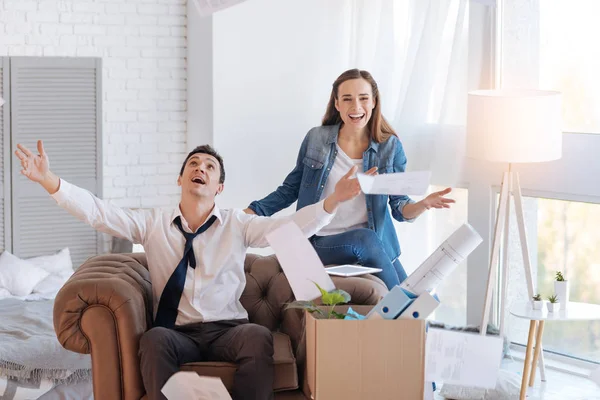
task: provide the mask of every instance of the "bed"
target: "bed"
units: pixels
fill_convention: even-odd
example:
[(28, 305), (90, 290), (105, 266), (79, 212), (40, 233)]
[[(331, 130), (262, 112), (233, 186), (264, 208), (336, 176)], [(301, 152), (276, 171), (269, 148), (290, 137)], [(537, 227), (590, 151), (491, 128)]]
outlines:
[(34, 399), (51, 400), (70, 399), (84, 400), (93, 399), (91, 380), (91, 357), (86, 354), (79, 354), (64, 349), (57, 340), (53, 324), (53, 306), (56, 293), (74, 272), (68, 247), (55, 254), (23, 260), (5, 250), (0, 256), (0, 400), (17, 400)]

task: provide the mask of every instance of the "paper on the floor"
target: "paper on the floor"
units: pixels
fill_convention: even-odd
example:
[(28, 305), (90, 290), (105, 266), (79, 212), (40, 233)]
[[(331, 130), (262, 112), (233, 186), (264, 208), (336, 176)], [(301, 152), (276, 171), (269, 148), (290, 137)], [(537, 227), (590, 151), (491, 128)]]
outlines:
[(315, 282), (325, 290), (330, 291), (335, 289), (335, 285), (330, 277), (326, 272), (323, 264), (313, 247), (297, 225), (293, 221), (283, 225), (267, 234), (266, 238), (275, 253), (282, 268), (288, 280), (295, 297), (299, 301), (307, 301), (314, 300), (322, 295), (316, 286)]
[(201, 16), (208, 16), (216, 12), (240, 3), (244, 2), (246, 0), (192, 0), (193, 3), (196, 9)]
[(190, 399), (201, 400), (231, 400), (231, 397), (220, 378), (214, 377), (201, 376), (194, 372), (188, 372), (180, 371), (171, 376), (160, 391), (165, 395), (168, 400)]
[(499, 369), (501, 364), (503, 340), (499, 337), (437, 329), (428, 329), (426, 340), (426, 353), (425, 380), (430, 381), (441, 381), (446, 383), (485, 388), (495, 388)]
[(431, 171), (414, 171), (416, 172), (388, 173), (375, 175), (357, 174), (357, 178), (363, 192), (367, 194), (407, 195), (424, 195), (428, 189), (431, 175)]

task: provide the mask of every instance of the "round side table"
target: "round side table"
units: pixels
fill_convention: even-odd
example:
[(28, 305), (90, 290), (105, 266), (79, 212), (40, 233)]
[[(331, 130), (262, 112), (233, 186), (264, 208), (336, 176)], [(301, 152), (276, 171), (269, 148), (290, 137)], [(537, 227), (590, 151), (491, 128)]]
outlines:
[[(533, 310), (531, 302), (523, 302), (517, 304), (510, 309), (510, 313), (516, 317), (530, 320), (530, 324), (521, 384), (520, 400), (524, 400), (526, 396), (527, 386), (533, 386), (535, 378), (535, 373), (542, 343), (542, 339), (545, 321), (566, 321), (589, 320), (600, 320), (600, 305), (595, 304), (572, 302), (568, 302), (565, 309), (565, 304), (561, 304), (561, 309), (556, 312), (548, 312), (546, 301), (542, 310)], [(535, 351), (532, 358), (532, 351), (534, 347), (534, 336), (535, 338)]]

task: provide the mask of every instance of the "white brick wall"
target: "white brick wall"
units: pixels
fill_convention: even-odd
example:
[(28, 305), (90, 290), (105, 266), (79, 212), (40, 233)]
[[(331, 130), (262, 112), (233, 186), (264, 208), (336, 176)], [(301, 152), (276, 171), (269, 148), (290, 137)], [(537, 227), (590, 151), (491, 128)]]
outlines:
[(114, 200), (116, 204), (131, 207), (167, 206), (176, 204), (179, 194), (176, 179), (186, 148), (186, 0), (0, 0), (0, 56), (91, 56), (103, 58), (103, 135), (104, 197)]

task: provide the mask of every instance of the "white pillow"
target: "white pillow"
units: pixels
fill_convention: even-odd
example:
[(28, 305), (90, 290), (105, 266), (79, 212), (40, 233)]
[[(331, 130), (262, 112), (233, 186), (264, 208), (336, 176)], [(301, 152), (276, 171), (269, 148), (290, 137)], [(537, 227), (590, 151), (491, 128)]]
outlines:
[(50, 275), (46, 278), (37, 284), (33, 289), (33, 293), (46, 294), (56, 294), (62, 287), (67, 281), (72, 274), (64, 273), (62, 274), (54, 274)]
[(52, 274), (49, 276), (34, 287), (33, 293), (47, 294), (56, 294), (74, 272), (71, 258), (69, 248), (65, 248), (55, 254), (31, 258), (26, 260)]
[(453, 384), (444, 384), (440, 392), (440, 396), (448, 399), (459, 400), (510, 400), (518, 398), (520, 393), (521, 377), (516, 373), (501, 369), (498, 373), (496, 387), (493, 389), (486, 389), (464, 386)]
[(70, 251), (68, 247), (67, 247), (54, 254), (41, 256), (30, 258), (26, 260), (36, 266), (43, 269), (48, 272), (52, 274), (61, 274), (65, 272), (73, 273), (73, 266), (72, 261), (70, 255)]
[(34, 287), (40, 282), (49, 276), (49, 272), (15, 256), (8, 251), (4, 251), (0, 256), (0, 287), (8, 290), (13, 296), (25, 296), (31, 293)]

